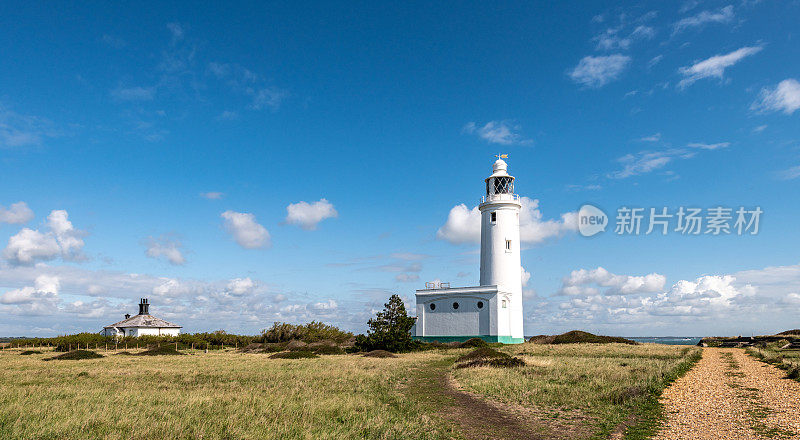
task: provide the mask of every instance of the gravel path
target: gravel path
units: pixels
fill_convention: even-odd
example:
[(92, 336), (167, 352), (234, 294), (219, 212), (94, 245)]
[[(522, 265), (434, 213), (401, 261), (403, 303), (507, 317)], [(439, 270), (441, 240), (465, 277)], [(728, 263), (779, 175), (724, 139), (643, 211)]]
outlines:
[(661, 401), (665, 406), (667, 417), (665, 424), (655, 438), (672, 440), (719, 439), (733, 440), (744, 439), (800, 439), (800, 383), (784, 378), (785, 372), (750, 357), (741, 349), (704, 348), (703, 357), (693, 369), (663, 392)]

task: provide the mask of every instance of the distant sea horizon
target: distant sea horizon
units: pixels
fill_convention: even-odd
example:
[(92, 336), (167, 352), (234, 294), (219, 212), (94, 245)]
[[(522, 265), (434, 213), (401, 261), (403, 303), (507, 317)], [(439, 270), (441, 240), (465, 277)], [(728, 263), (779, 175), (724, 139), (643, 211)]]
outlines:
[(697, 345), (702, 338), (693, 336), (687, 337), (680, 337), (668, 336), (666, 337), (630, 337), (626, 338), (642, 343), (652, 343), (670, 345)]

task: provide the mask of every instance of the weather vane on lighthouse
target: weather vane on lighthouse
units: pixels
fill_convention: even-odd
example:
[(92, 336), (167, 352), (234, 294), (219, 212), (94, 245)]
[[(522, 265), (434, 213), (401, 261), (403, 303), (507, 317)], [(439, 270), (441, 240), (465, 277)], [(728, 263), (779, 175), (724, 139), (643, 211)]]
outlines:
[(508, 158), (508, 154), (498, 154), (494, 156), (498, 158), (499, 159), (504, 159)]

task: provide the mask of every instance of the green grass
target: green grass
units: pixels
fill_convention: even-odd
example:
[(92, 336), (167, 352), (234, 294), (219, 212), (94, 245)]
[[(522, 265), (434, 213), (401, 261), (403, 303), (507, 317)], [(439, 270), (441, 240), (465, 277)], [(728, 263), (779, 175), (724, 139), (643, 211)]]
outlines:
[(781, 350), (780, 348), (788, 342), (786, 341), (768, 343), (766, 347), (750, 347), (745, 350), (748, 354), (761, 361), (775, 366), (787, 372), (786, 378), (800, 381), (800, 350)]
[[(591, 344), (491, 346), (502, 353), (493, 359), (521, 358), (527, 365), (510, 368), (483, 367), (455, 369), (457, 357), (479, 350), (490, 352), (492, 348), (435, 349), (388, 358), (373, 358), (357, 355), (328, 355), (303, 359), (270, 359), (270, 353), (248, 354), (233, 351), (187, 352), (185, 356), (115, 356), (109, 351), (104, 358), (64, 362), (41, 362), (55, 352), (20, 356), (18, 349), (0, 352), (0, 439), (194, 439), (304, 438), (341, 439), (439, 439), (462, 438), (457, 426), (447, 419), (448, 404), (437, 390), (445, 385), (441, 378), (450, 375), (467, 390), (503, 404), (513, 404), (531, 408), (544, 429), (568, 427), (575, 438), (604, 438), (622, 423), (629, 425), (628, 438), (643, 439), (658, 426), (661, 408), (656, 398), (665, 385), (691, 366), (698, 349), (655, 345)], [(287, 351), (292, 357), (303, 351)]]
[(430, 362), (440, 361), (447, 356), (433, 352), (408, 354), (397, 358), (376, 359), (359, 356), (324, 356), (314, 359), (269, 359), (267, 354), (243, 354), (217, 351), (184, 356), (116, 356), (69, 362), (41, 362), (51, 354), (20, 356), (14, 351), (2, 351), (0, 358), (0, 438), (5, 439), (224, 439), (318, 439), (391, 439), (398, 438), (441, 439), (452, 438), (452, 434), (435, 418), (424, 413), (419, 405), (401, 395), (399, 388), (409, 371)]
[(519, 368), (503, 369), (492, 368), (458, 369), (453, 372), (454, 378), (469, 391), (506, 403), (538, 410), (548, 409), (558, 412), (583, 414), (592, 428), (590, 438), (606, 438), (621, 424), (627, 425), (627, 438), (634, 439), (646, 438), (655, 432), (663, 416), (663, 409), (658, 401), (661, 391), (671, 382), (690, 369), (699, 358), (701, 352), (698, 348), (648, 344), (638, 345), (616, 344), (603, 345), (591, 344), (549, 345), (524, 344), (506, 347), (502, 350), (511, 355), (521, 357), (527, 365)]

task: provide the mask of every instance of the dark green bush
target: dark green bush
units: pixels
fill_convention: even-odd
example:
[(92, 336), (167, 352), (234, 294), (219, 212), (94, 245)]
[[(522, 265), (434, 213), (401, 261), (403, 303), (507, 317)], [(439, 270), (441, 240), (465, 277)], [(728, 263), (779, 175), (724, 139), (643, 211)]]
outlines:
[(490, 345), (482, 339), (478, 338), (471, 338), (458, 345), (458, 348), (472, 348), (487, 347)]
[(385, 304), (383, 311), (377, 313), (376, 317), (368, 321), (369, 330), (367, 335), (357, 335), (355, 342), (355, 348), (359, 351), (386, 350), (392, 352), (406, 352), (418, 349), (422, 346), (421, 342), (413, 339), (410, 332), (417, 318), (408, 316), (403, 302), (397, 294), (390, 296), (389, 302)]
[(260, 342), (279, 343), (284, 343), (293, 340), (298, 340), (306, 343), (310, 343), (322, 341), (330, 341), (340, 344), (345, 343), (353, 337), (352, 333), (341, 330), (334, 326), (315, 321), (303, 325), (275, 322), (271, 328), (262, 331)]
[(481, 359), (511, 358), (508, 354), (500, 352), (492, 348), (488, 347), (482, 347), (474, 350), (468, 353), (457, 358), (456, 362), (460, 362), (471, 361)]
[(320, 356), (310, 351), (290, 351), (286, 352), (282, 352), (276, 353), (268, 357), (271, 359), (295, 359), (312, 358), (316, 358)]
[(67, 352), (50, 358), (44, 359), (45, 361), (56, 360), (77, 360), (90, 359), (103, 358), (104, 356), (97, 353), (93, 351), (83, 350), (75, 350), (73, 351)]
[(21, 351), (20, 355), (27, 355), (40, 354), (43, 352), (36, 350), (27, 350), (22, 352)]

